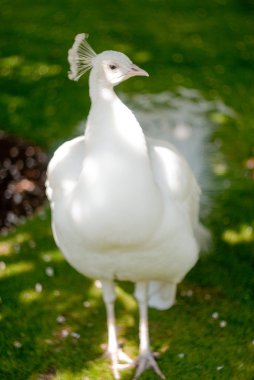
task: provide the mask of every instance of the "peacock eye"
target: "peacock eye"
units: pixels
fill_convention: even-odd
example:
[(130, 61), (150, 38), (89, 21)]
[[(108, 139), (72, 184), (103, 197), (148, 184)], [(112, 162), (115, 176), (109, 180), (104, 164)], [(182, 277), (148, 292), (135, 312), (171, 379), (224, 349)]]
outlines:
[(112, 70), (118, 69), (117, 68), (117, 66), (113, 64), (108, 66), (110, 67), (109, 68)]

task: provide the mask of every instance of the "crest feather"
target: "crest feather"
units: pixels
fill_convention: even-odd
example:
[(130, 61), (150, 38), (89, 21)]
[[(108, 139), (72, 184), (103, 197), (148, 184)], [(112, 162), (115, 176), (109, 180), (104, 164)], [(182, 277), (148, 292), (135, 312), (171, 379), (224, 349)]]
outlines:
[(70, 65), (70, 70), (68, 73), (68, 78), (76, 81), (87, 71), (92, 68), (93, 64), (92, 63), (93, 58), (96, 56), (95, 52), (87, 42), (88, 34), (83, 33), (76, 35), (75, 40), (73, 46), (69, 49), (68, 54), (68, 61)]

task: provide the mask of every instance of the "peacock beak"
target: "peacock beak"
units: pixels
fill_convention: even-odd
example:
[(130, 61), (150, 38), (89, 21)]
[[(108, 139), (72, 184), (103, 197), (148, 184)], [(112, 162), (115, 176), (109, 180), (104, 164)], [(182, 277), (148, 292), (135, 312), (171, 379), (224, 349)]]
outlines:
[(132, 64), (129, 71), (128, 70), (128, 75), (131, 76), (147, 76), (148, 78), (149, 74), (147, 72), (136, 65), (134, 64)]

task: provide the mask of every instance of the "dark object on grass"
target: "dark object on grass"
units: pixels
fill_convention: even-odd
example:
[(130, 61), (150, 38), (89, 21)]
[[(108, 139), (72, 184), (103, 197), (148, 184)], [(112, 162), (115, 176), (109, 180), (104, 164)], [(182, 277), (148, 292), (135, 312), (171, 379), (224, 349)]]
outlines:
[(48, 158), (41, 148), (14, 136), (8, 135), (2, 132), (0, 132), (0, 219), (0, 231), (3, 232), (11, 227), (16, 225), (22, 221), (24, 217), (30, 216), (45, 201), (45, 187), (44, 185)]

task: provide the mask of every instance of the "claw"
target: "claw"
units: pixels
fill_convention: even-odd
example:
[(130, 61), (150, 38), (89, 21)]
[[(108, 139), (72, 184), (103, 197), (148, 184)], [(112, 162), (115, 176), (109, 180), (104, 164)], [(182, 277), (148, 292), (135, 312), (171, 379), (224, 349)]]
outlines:
[(134, 366), (135, 362), (134, 360), (133, 360), (125, 353), (120, 349), (118, 349), (117, 352), (113, 352), (107, 351), (103, 354), (103, 358), (109, 358), (112, 362), (114, 357), (117, 362), (119, 362), (118, 361), (126, 363), (129, 365), (130, 365)]
[(124, 352), (120, 349), (118, 349), (118, 357), (119, 361), (120, 361), (133, 365), (133, 360)]
[[(111, 367), (113, 374), (115, 380), (119, 380), (120, 378), (120, 376), (119, 371), (130, 368), (134, 366), (134, 361), (126, 354), (120, 349), (119, 348), (116, 352), (112, 352), (108, 351), (103, 355), (107, 357), (111, 360)], [(119, 363), (119, 361), (121, 362), (125, 362), (123, 363)]]
[(151, 368), (152, 368), (157, 375), (162, 379), (164, 380), (166, 379), (164, 375), (161, 371), (153, 356), (151, 352), (147, 352), (145, 353), (140, 355), (136, 361), (136, 368), (137, 366), (136, 372), (134, 376), (133, 380), (137, 380), (139, 377), (146, 369)]

